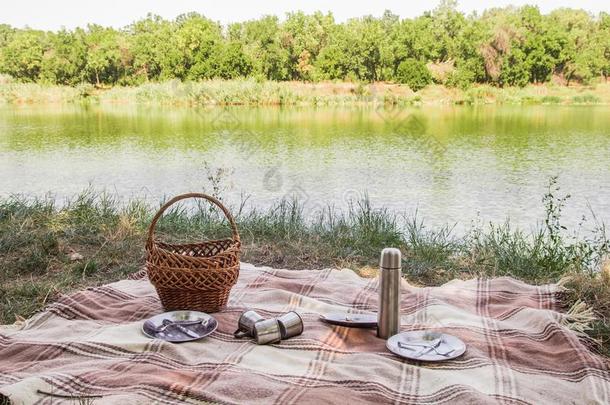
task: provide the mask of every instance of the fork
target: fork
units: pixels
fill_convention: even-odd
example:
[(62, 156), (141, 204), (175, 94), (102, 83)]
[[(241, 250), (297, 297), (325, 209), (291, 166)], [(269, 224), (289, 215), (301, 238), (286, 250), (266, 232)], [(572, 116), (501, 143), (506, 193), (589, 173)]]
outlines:
[(204, 326), (208, 323), (209, 319), (198, 319), (200, 320), (188, 321), (170, 321), (170, 323), (165, 324), (162, 326), (157, 327), (157, 326), (152, 325), (152, 329), (154, 329), (156, 333), (163, 332), (169, 327), (176, 325), (184, 326), (188, 326), (200, 324), (201, 322), (202, 326)]
[(425, 354), (432, 350), (439, 355), (443, 356), (447, 356), (456, 350), (454, 349), (444, 352), (442, 352), (437, 349), (443, 341), (440, 339), (433, 345), (409, 344), (398, 341), (397, 343), (399, 348), (415, 351), (416, 349), (412, 349), (413, 346), (422, 348), (416, 356), (416, 357), (420, 357)]

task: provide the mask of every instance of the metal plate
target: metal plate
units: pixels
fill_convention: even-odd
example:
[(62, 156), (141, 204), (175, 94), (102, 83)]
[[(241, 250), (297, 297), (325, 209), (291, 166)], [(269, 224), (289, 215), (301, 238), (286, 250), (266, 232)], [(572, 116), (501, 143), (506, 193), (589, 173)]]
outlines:
[[(169, 342), (178, 343), (192, 341), (200, 339), (209, 335), (215, 331), (218, 325), (217, 320), (210, 315), (202, 312), (194, 311), (172, 311), (153, 316), (145, 321), (142, 326), (142, 331), (147, 337), (161, 339)], [(166, 319), (181, 324), (185, 328), (195, 333), (197, 337), (187, 335), (174, 326), (170, 326), (161, 331), (158, 330), (163, 327), (163, 320)], [(190, 322), (199, 320), (202, 322), (195, 324), (189, 324)]]
[(348, 327), (357, 328), (373, 328), (377, 327), (377, 314), (360, 314), (338, 313), (332, 313), (327, 315), (320, 315), (320, 319), (325, 322), (330, 324)]
[[(465, 343), (457, 337), (442, 333), (419, 330), (420, 331), (403, 332), (389, 338), (386, 343), (388, 349), (399, 356), (413, 360), (433, 362), (444, 361), (456, 358), (462, 355), (466, 349)], [(424, 346), (439, 341), (436, 339), (441, 339), (435, 351)], [(438, 354), (440, 353), (446, 353), (446, 355)]]

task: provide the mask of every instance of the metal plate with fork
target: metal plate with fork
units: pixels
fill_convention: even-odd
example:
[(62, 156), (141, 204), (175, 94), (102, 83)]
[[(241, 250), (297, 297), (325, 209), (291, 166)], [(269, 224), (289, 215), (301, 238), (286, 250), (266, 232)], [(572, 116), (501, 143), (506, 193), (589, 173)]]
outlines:
[(387, 348), (392, 352), (402, 357), (414, 360), (434, 362), (449, 360), (460, 356), (466, 351), (466, 346), (463, 341), (454, 336), (442, 333), (420, 330), (400, 333), (389, 338), (386, 343)]
[(172, 311), (156, 315), (146, 320), (142, 326), (142, 331), (147, 337), (161, 339), (169, 342), (178, 343), (192, 341), (200, 339), (209, 335), (215, 331), (218, 325), (217, 320), (210, 315), (202, 312), (194, 311)]

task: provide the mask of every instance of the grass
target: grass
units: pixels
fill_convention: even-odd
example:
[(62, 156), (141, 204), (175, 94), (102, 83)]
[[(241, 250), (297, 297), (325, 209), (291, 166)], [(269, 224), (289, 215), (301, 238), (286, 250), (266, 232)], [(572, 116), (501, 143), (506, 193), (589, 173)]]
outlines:
[(595, 104), (610, 104), (610, 83), (598, 83), (597, 85), (591, 86), (566, 86), (550, 84), (530, 85), (522, 88), (518, 87), (510, 87), (500, 88), (488, 85), (484, 85), (474, 86), (467, 89), (462, 93), (455, 95), (454, 104), (499, 104), (520, 105), (543, 104), (566, 105)]
[(139, 86), (127, 87), (120, 86), (98, 89), (88, 83), (74, 87), (15, 82), (15, 80), (0, 80), (0, 104), (64, 103), (79, 102), (117, 104), (143, 104), (197, 106), (208, 105), (244, 105), (255, 106), (270, 105), (293, 106), (327, 106), (373, 104), (414, 105), (493, 104), (610, 104), (610, 83), (599, 83), (593, 86), (563, 86), (551, 84), (530, 85), (523, 88), (513, 87), (500, 88), (489, 85), (474, 85), (465, 90), (437, 85), (430, 85), (416, 93), (404, 85), (384, 83), (321, 82), (317, 83), (261, 81), (250, 79), (222, 80), (211, 80), (196, 82), (183, 82), (176, 80), (159, 83), (146, 83)]
[[(404, 254), (403, 270), (410, 282), (422, 285), (438, 285), (455, 278), (511, 276), (533, 284), (562, 281), (569, 287), (565, 295), (567, 306), (584, 301), (598, 316), (587, 332), (602, 353), (610, 356), (610, 262), (604, 262), (610, 250), (604, 226), (598, 226), (583, 238), (573, 236), (561, 225), (561, 212), (568, 197), (558, 197), (559, 190), (553, 178), (543, 201), (547, 214), (544, 222), (536, 232), (524, 233), (507, 223), (474, 229), (462, 236), (453, 235), (449, 226), (431, 230), (415, 217), (406, 217), (386, 209), (372, 207), (368, 200), (354, 201), (347, 210), (340, 211), (329, 208), (308, 217), (299, 201), (283, 200), (268, 210), (246, 210), (242, 207), (234, 207), (244, 246), (243, 260), (257, 264), (297, 269), (333, 266), (348, 267), (364, 275), (374, 275), (380, 249), (389, 246), (399, 247)], [(141, 268), (144, 260), (144, 244), (148, 225), (157, 207), (138, 201), (120, 204), (111, 195), (87, 191), (59, 207), (52, 198), (34, 199), (15, 197), (0, 199), (0, 323), (10, 323), (21, 317), (28, 317), (61, 295), (84, 287), (119, 280)], [(205, 205), (180, 206), (169, 211), (158, 224), (157, 233), (165, 240), (197, 240), (204, 236), (222, 236), (228, 234), (228, 226), (217, 212)]]
[(76, 102), (84, 99), (79, 89), (67, 86), (53, 86), (31, 83), (12, 83), (14, 82), (4, 83), (0, 83), (0, 104), (22, 104), (45, 103), (65, 103)]

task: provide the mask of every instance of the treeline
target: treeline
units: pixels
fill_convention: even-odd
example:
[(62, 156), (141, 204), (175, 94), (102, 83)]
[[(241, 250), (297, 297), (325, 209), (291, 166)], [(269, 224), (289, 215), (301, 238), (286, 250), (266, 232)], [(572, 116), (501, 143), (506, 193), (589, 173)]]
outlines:
[(380, 18), (368, 16), (337, 24), (331, 14), (294, 12), (282, 20), (274, 16), (223, 26), (197, 13), (184, 14), (171, 21), (152, 15), (120, 30), (94, 25), (76, 29), (51, 32), (0, 25), (0, 72), (20, 81), (70, 85), (87, 82), (99, 85), (135, 85), (150, 81), (251, 77), (262, 80), (320, 81), (324, 80), (389, 81), (405, 83), (416, 90), (434, 81), (451, 86), (466, 87), (472, 83), (519, 86), (556, 80), (568, 84), (572, 81), (588, 83), (598, 78), (605, 79), (610, 75), (610, 13), (594, 16), (582, 10), (560, 9), (543, 16), (537, 7), (490, 9), (479, 15), (466, 15), (456, 10), (456, 2), (448, 0), (432, 11), (413, 19), (401, 19), (387, 10)]

